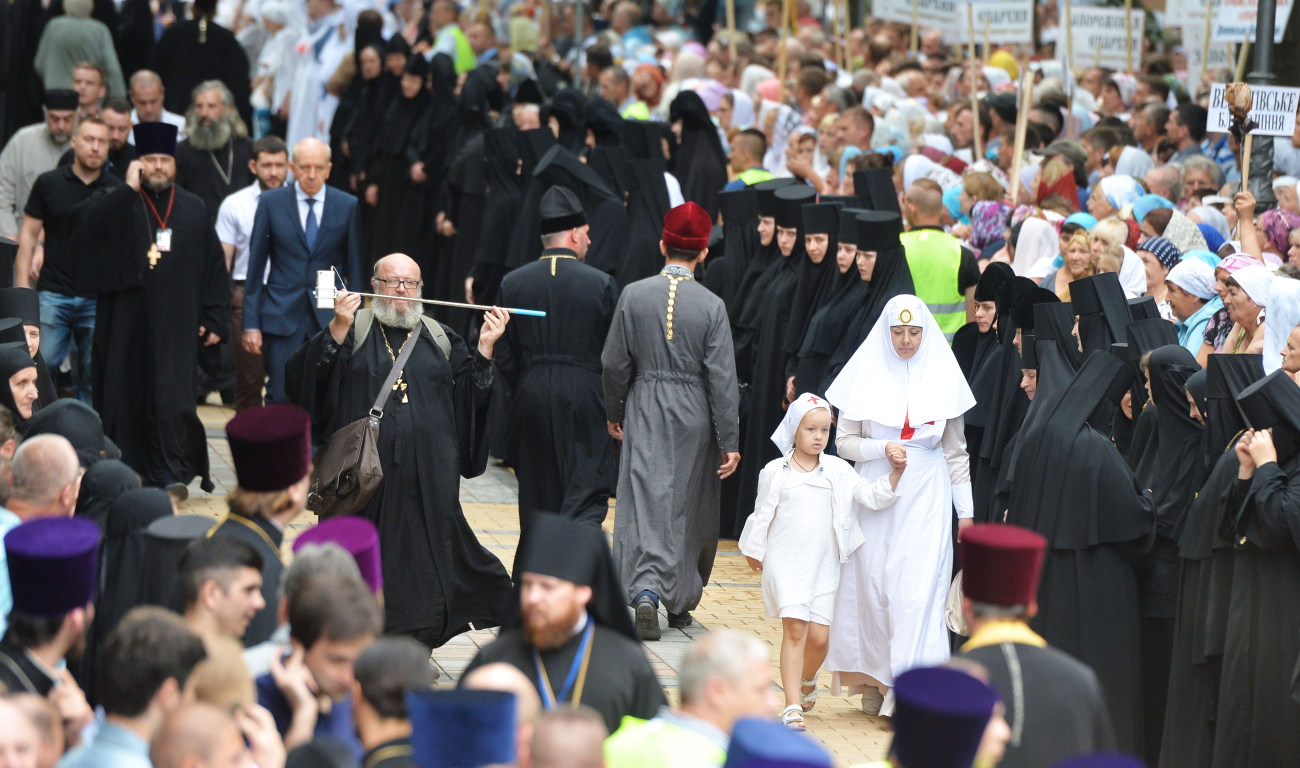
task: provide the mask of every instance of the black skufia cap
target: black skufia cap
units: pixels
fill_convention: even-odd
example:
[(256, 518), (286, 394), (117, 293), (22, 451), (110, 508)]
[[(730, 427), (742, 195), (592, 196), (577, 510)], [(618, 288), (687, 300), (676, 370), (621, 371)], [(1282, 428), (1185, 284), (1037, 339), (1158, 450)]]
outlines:
[(587, 220), (580, 201), (576, 194), (564, 186), (556, 185), (547, 190), (539, 202), (540, 231), (543, 236), (580, 227), (586, 224)]
[(514, 103), (519, 104), (529, 104), (542, 105), (545, 101), (541, 90), (536, 80), (528, 79), (520, 83), (516, 90), (514, 98)]
[(855, 193), (865, 208), (877, 211), (892, 211), (901, 215), (897, 191), (894, 186), (892, 171), (883, 167), (853, 172)]
[(822, 203), (805, 204), (802, 208), (803, 234), (828, 234), (834, 242), (838, 236), (839, 213), (842, 204), (821, 202)]
[(736, 223), (748, 221), (756, 221), (759, 215), (758, 194), (751, 186), (743, 189), (722, 192), (719, 196), (719, 209), (725, 223)]
[(800, 229), (802, 225), (802, 209), (804, 205), (815, 201), (816, 193), (811, 187), (803, 185), (791, 185), (775, 191), (775, 218), (777, 227), (788, 229)]
[(776, 201), (775, 194), (777, 190), (799, 183), (794, 178), (781, 178), (760, 182), (750, 187), (757, 194), (759, 217), (776, 217)]
[(878, 252), (901, 246), (902, 221), (899, 213), (886, 210), (867, 210), (857, 215), (857, 232), (856, 243), (858, 250)]
[(40, 309), (38, 293), (34, 289), (17, 287), (0, 288), (0, 317), (17, 317), (26, 325), (40, 325)]

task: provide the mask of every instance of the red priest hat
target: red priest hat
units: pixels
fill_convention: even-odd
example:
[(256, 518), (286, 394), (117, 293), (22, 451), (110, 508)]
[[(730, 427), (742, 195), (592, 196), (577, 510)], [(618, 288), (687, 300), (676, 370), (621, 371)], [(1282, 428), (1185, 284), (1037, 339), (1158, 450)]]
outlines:
[(708, 247), (712, 226), (712, 221), (706, 212), (696, 204), (690, 201), (673, 208), (665, 215), (662, 237), (665, 246), (688, 251), (701, 251)]
[(1018, 526), (992, 523), (974, 525), (963, 532), (959, 546), (963, 578), (962, 588), (965, 596), (976, 602), (1002, 606), (1025, 605), (1035, 602), (1042, 563), (1048, 541), (1036, 532)]
[(284, 490), (306, 477), (311, 468), (311, 416), (303, 409), (287, 405), (273, 404), (243, 410), (226, 424), (228, 441), (239, 486), (245, 490), (255, 492), (270, 492)]

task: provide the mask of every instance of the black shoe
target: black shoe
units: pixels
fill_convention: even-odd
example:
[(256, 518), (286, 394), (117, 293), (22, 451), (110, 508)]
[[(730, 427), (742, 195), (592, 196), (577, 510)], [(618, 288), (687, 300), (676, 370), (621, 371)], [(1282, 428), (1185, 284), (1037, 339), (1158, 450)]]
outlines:
[(635, 608), (636, 627), (639, 637), (644, 641), (659, 641), (661, 633), (656, 603), (648, 597), (642, 597), (636, 601)]
[(182, 503), (188, 500), (189, 496), (189, 490), (187, 486), (177, 481), (166, 486), (164, 490), (176, 503)]
[(683, 612), (679, 614), (668, 612), (667, 619), (669, 628), (682, 629), (693, 625), (693, 618), (689, 612)]

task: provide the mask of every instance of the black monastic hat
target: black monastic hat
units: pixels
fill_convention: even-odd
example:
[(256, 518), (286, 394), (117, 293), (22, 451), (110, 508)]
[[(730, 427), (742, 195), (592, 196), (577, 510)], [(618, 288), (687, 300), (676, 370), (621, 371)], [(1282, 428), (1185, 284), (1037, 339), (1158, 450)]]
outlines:
[(576, 194), (566, 187), (557, 185), (551, 187), (542, 197), (539, 204), (540, 231), (543, 236), (576, 228), (588, 223), (580, 201)]
[(902, 230), (901, 216), (896, 212), (888, 210), (867, 210), (857, 215), (857, 232), (856, 242), (858, 250), (877, 252), (899, 247)]
[(802, 227), (802, 209), (804, 205), (815, 201), (816, 193), (811, 187), (804, 185), (791, 185), (777, 190), (775, 194), (775, 218), (777, 227), (788, 229), (798, 229)]

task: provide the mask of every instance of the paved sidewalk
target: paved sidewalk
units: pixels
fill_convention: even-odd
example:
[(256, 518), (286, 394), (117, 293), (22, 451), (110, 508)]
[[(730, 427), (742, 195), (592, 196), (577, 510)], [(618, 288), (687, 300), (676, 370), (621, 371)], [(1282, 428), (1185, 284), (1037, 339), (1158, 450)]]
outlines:
[[(662, 640), (644, 644), (646, 653), (671, 701), (677, 701), (677, 669), (691, 640), (711, 629), (722, 627), (753, 632), (771, 647), (773, 679), (779, 687), (778, 661), (781, 639), (780, 621), (763, 619), (759, 576), (750, 571), (733, 541), (721, 541), (712, 577), (698, 609), (694, 611), (695, 625), (684, 630), (670, 629), (661, 613)], [(823, 742), (842, 766), (884, 758), (890, 739), (888, 720), (861, 714), (857, 699), (835, 698), (828, 695), (829, 673), (820, 674), (822, 695), (813, 711), (805, 715), (808, 732)], [(492, 465), (482, 477), (462, 481), (460, 497), (468, 521), (481, 543), (509, 568), (518, 542), (517, 487), (512, 471)], [(182, 505), (182, 511), (219, 516), (224, 513), (224, 494), (236, 483), (222, 427), (234, 411), (206, 405), (199, 410), (208, 433), (213, 481), (218, 487), (214, 494), (205, 494), (194, 483), (189, 501)], [(496, 633), (491, 629), (462, 634), (432, 654), (440, 673), (439, 686), (452, 686), (481, 646), (491, 641)], [(316, 520), (309, 511), (290, 525), (287, 538), (291, 539)], [(612, 534), (614, 509), (603, 527)]]

